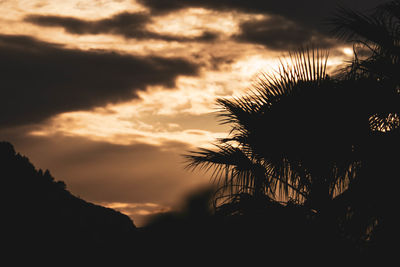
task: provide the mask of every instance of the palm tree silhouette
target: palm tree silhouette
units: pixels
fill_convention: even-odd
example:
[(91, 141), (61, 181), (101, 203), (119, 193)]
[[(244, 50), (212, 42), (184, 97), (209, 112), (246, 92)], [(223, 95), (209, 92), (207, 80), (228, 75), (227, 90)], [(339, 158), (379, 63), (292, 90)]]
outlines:
[(289, 214), (299, 214), (303, 218), (309, 218), (317, 232), (310, 233), (312, 242), (323, 242), (335, 251), (350, 244), (351, 249), (361, 250), (375, 243), (382, 248), (386, 242), (373, 240), (387, 240), (388, 231), (378, 234), (383, 222), (393, 221), (389, 215), (394, 209), (383, 209), (385, 202), (394, 200), (384, 195), (395, 196), (393, 190), (385, 190), (393, 177), (392, 172), (396, 165), (396, 157), (389, 157), (399, 149), (398, 128), (388, 131), (376, 123), (375, 117), (393, 98), (384, 87), (382, 80), (369, 77), (329, 77), (326, 71), (328, 52), (311, 49), (302, 49), (290, 54), (289, 60), (281, 62), (280, 68), (274, 75), (262, 74), (251, 92), (241, 97), (230, 99), (219, 99), (221, 122), (231, 125), (231, 131), (228, 137), (217, 141), (214, 149), (199, 149), (186, 155), (189, 168), (212, 170), (215, 180), (220, 186), (215, 199), (216, 211), (225, 214), (257, 214), (261, 211), (264, 216), (273, 216), (277, 206), (289, 207), (289, 212), (280, 219), (291, 220)]
[(289, 60), (283, 60), (275, 74), (262, 74), (251, 92), (243, 96), (231, 99), (219, 99), (221, 123), (232, 125), (228, 138), (218, 140), (214, 149), (199, 149), (186, 154), (189, 168), (211, 170), (220, 188), (214, 202), (218, 208), (233, 207), (227, 211), (232, 213), (249, 206), (236, 205), (252, 198), (251, 206), (260, 203), (269, 205), (281, 202), (287, 206), (295, 204), (306, 209), (312, 218), (319, 218), (326, 234), (340, 227), (338, 234), (362, 249), (375, 246), (382, 251), (387, 251), (392, 229), (397, 229), (393, 211), (396, 207), (397, 186), (392, 186), (398, 177), (398, 159), (400, 128), (400, 68), (400, 1), (393, 1), (378, 7), (372, 15), (366, 15), (342, 8), (333, 21), (335, 34), (339, 37), (355, 43), (353, 60), (337, 75), (330, 77), (326, 71), (328, 52), (315, 49), (301, 49), (289, 54)]
[(362, 242), (368, 241), (370, 246), (386, 251), (392, 251), (387, 244), (393, 243), (393, 232), (397, 231), (398, 219), (392, 212), (398, 207), (397, 193), (398, 167), (398, 159), (397, 154), (400, 148), (400, 58), (400, 1), (391, 1), (377, 7), (372, 14), (362, 14), (347, 9), (341, 8), (336, 16), (332, 21), (334, 34), (343, 40), (353, 42), (355, 57), (343, 71), (342, 77), (347, 80), (353, 80), (360, 84), (370, 84), (377, 88), (372, 96), (376, 99), (371, 101), (369, 122), (371, 130), (369, 134), (369, 142), (365, 142), (362, 151), (362, 167), (359, 172), (358, 177), (349, 187), (348, 191), (341, 197), (347, 212), (346, 228), (353, 238)]
[(319, 212), (328, 206), (333, 198), (344, 191), (349, 183), (354, 177), (359, 164), (355, 150), (357, 139), (367, 127), (362, 124), (362, 112), (351, 112), (354, 99), (359, 97), (356, 92), (349, 92), (343, 83), (328, 76), (326, 70), (328, 55), (326, 51), (311, 49), (301, 49), (290, 54), (290, 60), (281, 61), (281, 66), (275, 75), (263, 74), (257, 82), (253, 92), (239, 98), (217, 100), (221, 108), (222, 123), (232, 124), (230, 136), (216, 143), (216, 150), (204, 149), (193, 151), (186, 156), (190, 161), (189, 167), (193, 168), (202, 167), (208, 169), (214, 167), (214, 174), (221, 186), (219, 197), (229, 202), (245, 194), (257, 199), (266, 198), (277, 201), (289, 201), (304, 205), (313, 210)]
[(400, 83), (400, 1), (396, 0), (377, 6), (373, 13), (368, 15), (360, 13), (344, 8), (340, 8), (337, 14), (331, 21), (333, 28), (333, 33), (339, 38), (354, 44), (354, 57), (350, 64), (344, 70), (344, 77), (351, 79), (361, 79), (380, 80), (380, 89), (386, 93), (385, 101), (382, 105), (370, 119), (373, 129), (388, 131), (399, 127), (400, 123), (399, 115), (400, 109), (399, 101)]

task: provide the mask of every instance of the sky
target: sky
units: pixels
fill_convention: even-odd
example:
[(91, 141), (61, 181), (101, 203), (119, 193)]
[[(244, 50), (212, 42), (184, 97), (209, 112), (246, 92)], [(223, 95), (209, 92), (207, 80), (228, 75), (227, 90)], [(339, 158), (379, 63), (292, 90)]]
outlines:
[(329, 50), (328, 70), (333, 71), (352, 57), (352, 46), (332, 37), (328, 21), (341, 6), (364, 12), (383, 2), (378, 0), (350, 0), (344, 1), (296, 0), (265, 1), (259, 0), (86, 0), (0, 0), (0, 115), (0, 141), (10, 141), (19, 153), (28, 157), (37, 168), (48, 169), (55, 178), (65, 182), (70, 192), (88, 201), (116, 209), (130, 216), (138, 227), (144, 225), (149, 216), (176, 208), (188, 194), (211, 185), (210, 174), (186, 170), (183, 154), (200, 147), (211, 147), (215, 140), (228, 135), (230, 125), (222, 125), (218, 122), (216, 99), (237, 97), (246, 93), (262, 73), (272, 73), (291, 50), (310, 45)]

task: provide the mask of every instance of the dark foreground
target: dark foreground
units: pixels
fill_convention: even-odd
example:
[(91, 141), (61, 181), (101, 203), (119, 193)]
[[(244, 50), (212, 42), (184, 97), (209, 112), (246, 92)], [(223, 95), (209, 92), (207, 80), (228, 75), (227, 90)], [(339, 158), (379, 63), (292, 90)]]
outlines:
[(375, 234), (368, 244), (361, 244), (344, 235), (332, 220), (318, 216), (296, 205), (284, 206), (266, 199), (261, 201), (243, 197), (240, 203), (223, 208), (216, 213), (209, 209), (210, 192), (205, 192), (191, 197), (181, 211), (159, 215), (145, 227), (137, 228), (129, 217), (114, 210), (89, 203), (68, 193), (63, 182), (55, 181), (48, 171), (36, 170), (26, 157), (17, 154), (11, 144), (2, 141), (0, 145), (0, 161), (2, 188), (2, 242), (5, 246), (3, 259), (10, 258), (15, 267), (24, 262), (43, 265), (49, 263), (54, 266), (85, 266), (106, 265), (113, 266), (126, 265), (135, 266), (174, 265), (195, 266), (254, 266), (264, 265), (286, 266), (302, 264), (314, 266), (360, 266), (376, 263), (382, 266), (397, 253), (398, 244), (387, 243), (395, 234), (389, 226), (381, 229), (381, 233)]

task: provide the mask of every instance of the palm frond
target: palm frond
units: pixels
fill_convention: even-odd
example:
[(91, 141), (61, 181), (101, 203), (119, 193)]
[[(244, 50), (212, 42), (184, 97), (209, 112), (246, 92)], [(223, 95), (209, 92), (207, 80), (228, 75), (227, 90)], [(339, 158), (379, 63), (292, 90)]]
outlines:
[(332, 33), (336, 35), (340, 39), (353, 42), (356, 41), (366, 40), (370, 42), (381, 43), (381, 42), (388, 43), (390, 40), (386, 25), (386, 21), (380, 17), (368, 15), (354, 11), (353, 10), (340, 7), (337, 11), (335, 16), (331, 19), (330, 23), (332, 26)]
[[(242, 193), (254, 195), (262, 194), (278, 201), (291, 199), (300, 204), (316, 194), (311, 192), (315, 186), (316, 181), (323, 179), (322, 185), (331, 198), (346, 188), (344, 180), (349, 179), (348, 171), (354, 160), (351, 155), (341, 155), (347, 149), (332, 143), (322, 147), (316, 140), (323, 139), (341, 138), (339, 133), (352, 129), (337, 129), (336, 122), (346, 114), (342, 107), (332, 104), (346, 96), (336, 97), (337, 83), (328, 77), (327, 72), (328, 51), (304, 48), (290, 53), (287, 59), (281, 59), (280, 67), (272, 74), (263, 73), (256, 82), (252, 91), (241, 97), (230, 99), (219, 99), (220, 113), (221, 123), (231, 125), (231, 130), (228, 137), (220, 139), (215, 150), (205, 149), (190, 152), (186, 157), (189, 163), (188, 167), (194, 169), (213, 170), (213, 178), (222, 188), (223, 196), (233, 198)], [(345, 123), (345, 127), (352, 124), (350, 116)], [(321, 113), (325, 116), (325, 120), (321, 120)]]
[(207, 171), (213, 169), (212, 175), (216, 182), (224, 187), (229, 187), (233, 192), (233, 188), (236, 184), (240, 184), (242, 189), (247, 191), (255, 189), (257, 180), (264, 180), (263, 173), (258, 169), (262, 168), (260, 165), (253, 161), (239, 148), (228, 144), (216, 145), (217, 150), (205, 149), (200, 149), (197, 151), (193, 151), (186, 155), (185, 156), (189, 163), (187, 167), (192, 169), (201, 168)]

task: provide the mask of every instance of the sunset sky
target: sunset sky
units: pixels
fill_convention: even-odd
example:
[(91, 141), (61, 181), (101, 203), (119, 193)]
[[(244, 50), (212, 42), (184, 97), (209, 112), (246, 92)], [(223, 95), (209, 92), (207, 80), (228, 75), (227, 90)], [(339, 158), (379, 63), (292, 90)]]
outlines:
[(55, 178), (65, 182), (69, 191), (85, 200), (120, 210), (131, 217), (138, 226), (143, 225), (147, 216), (176, 207), (184, 197), (192, 191), (210, 184), (209, 174), (185, 170), (182, 154), (197, 147), (209, 147), (216, 138), (227, 136), (229, 127), (219, 125), (215, 115), (217, 98), (239, 96), (248, 90), (261, 72), (271, 72), (290, 49), (309, 44), (330, 50), (329, 71), (334, 69), (352, 56), (352, 47), (332, 38), (326, 21), (340, 4), (363, 12), (385, 1), (373, 0), (322, 1), (318, 0), (301, 1), (289, 0), (270, 1), (254, 0), (21, 0), (0, 0), (0, 75), (1, 87), (0, 110), (0, 141), (10, 141), (19, 153), (27, 156), (37, 168), (48, 169)]

